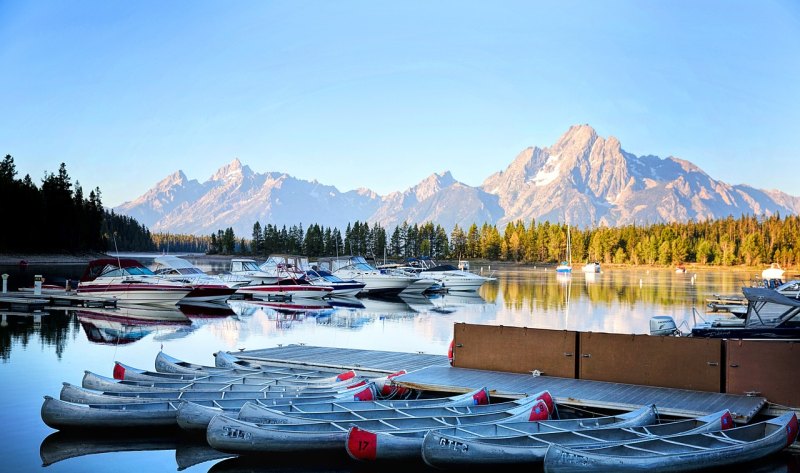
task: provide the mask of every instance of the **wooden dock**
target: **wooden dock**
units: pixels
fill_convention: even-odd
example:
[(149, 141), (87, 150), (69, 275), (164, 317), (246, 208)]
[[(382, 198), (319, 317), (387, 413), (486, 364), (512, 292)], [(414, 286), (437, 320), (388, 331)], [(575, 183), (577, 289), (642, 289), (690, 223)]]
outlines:
[(544, 376), (539, 376), (450, 367), (447, 358), (441, 355), (333, 348), (299, 345), (232, 353), (241, 358), (258, 361), (348, 370), (353, 369), (363, 373), (390, 373), (405, 369), (408, 374), (394, 378), (395, 382), (407, 387), (439, 392), (465, 392), (485, 386), (498, 397), (518, 398), (548, 389), (558, 403), (588, 408), (623, 410), (632, 410), (654, 403), (661, 414), (677, 417), (696, 417), (727, 409), (731, 411), (736, 422), (749, 422), (766, 404), (765, 398), (667, 388)]
[(117, 299), (112, 299), (95, 297), (80, 295), (72, 291), (46, 291), (41, 294), (36, 295), (28, 291), (21, 291), (17, 292), (0, 293), (0, 310), (7, 310), (25, 312), (31, 312), (45, 310), (51, 307), (56, 308), (73, 307), (96, 308), (111, 308), (117, 306)]

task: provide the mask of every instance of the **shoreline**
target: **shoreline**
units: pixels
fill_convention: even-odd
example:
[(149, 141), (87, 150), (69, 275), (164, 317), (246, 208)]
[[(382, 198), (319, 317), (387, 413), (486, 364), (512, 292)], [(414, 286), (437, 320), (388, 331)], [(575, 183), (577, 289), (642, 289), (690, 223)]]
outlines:
[[(42, 254), (36, 253), (16, 253), (0, 254), (0, 266), (16, 266), (22, 261), (26, 261), (28, 265), (57, 264), (87, 264), (91, 260), (101, 258), (111, 258), (110, 254), (97, 252), (75, 254), (67, 253)], [(685, 264), (687, 273), (695, 271), (721, 271), (759, 273), (766, 267), (760, 266), (748, 266), (742, 265), (728, 266), (703, 265), (691, 263)], [(495, 261), (476, 259), (470, 261), (472, 265), (485, 265), (503, 267), (530, 267), (534, 268), (555, 266), (555, 264), (539, 263), (521, 263), (498, 260)], [(601, 263), (604, 268), (627, 269), (655, 269), (659, 270), (674, 269), (675, 265), (664, 266), (660, 265), (644, 265)], [(224, 261), (239, 257), (253, 257), (245, 255), (221, 255), (191, 254), (190, 258), (211, 261)], [(784, 268), (786, 272), (785, 281), (800, 275), (800, 271), (793, 268)], [(580, 273), (580, 263), (574, 263), (573, 273)], [(184, 253), (176, 253), (176, 256), (187, 255)]]
[(106, 253), (91, 252), (89, 253), (79, 253), (75, 254), (67, 253), (42, 254), (32, 253), (18, 253), (0, 254), (0, 265), (7, 266), (12, 266), (19, 265), (21, 261), (25, 261), (28, 265), (57, 264), (88, 264), (89, 261), (95, 259), (109, 257)]

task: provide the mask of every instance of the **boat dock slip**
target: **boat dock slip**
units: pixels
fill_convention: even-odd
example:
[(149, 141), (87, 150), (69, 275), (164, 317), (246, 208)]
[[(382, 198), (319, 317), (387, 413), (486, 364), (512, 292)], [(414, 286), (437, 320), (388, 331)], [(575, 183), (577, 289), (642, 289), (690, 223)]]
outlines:
[(450, 367), (446, 356), (424, 354), (320, 347), (301, 345), (290, 345), (281, 347), (232, 353), (240, 358), (268, 362), (379, 373), (390, 373), (405, 369), (410, 373), (394, 378), (395, 382), (407, 387), (442, 392), (467, 392), (478, 387), (487, 387), (494, 395), (515, 398), (548, 389), (558, 402), (577, 406), (608, 409), (631, 410), (654, 403), (661, 414), (680, 417), (698, 417), (729, 408), (737, 422), (748, 422), (767, 403), (765, 398), (727, 394), (577, 379)]
[(117, 307), (117, 300), (111, 299), (80, 295), (70, 292), (61, 291), (57, 292), (44, 292), (39, 295), (35, 295), (31, 292), (25, 292), (21, 291), (16, 293), (10, 292), (0, 296), (0, 308), (5, 307), (11, 307), (11, 310), (28, 311), (47, 309), (49, 307), (81, 307), (92, 308)]
[(420, 353), (410, 353), (340, 348), (321, 347), (302, 345), (290, 345), (281, 347), (230, 353), (241, 359), (284, 364), (346, 370), (354, 369), (360, 372), (369, 372), (383, 374), (390, 374), (404, 369), (409, 372), (432, 366), (448, 366), (448, 360), (446, 356)]

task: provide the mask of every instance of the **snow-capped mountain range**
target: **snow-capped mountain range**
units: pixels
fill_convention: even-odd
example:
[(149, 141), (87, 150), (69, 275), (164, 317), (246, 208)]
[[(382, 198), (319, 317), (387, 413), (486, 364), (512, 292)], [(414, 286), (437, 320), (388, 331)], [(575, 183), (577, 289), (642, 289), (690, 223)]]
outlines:
[(256, 173), (236, 159), (221, 168), (206, 181), (189, 180), (182, 170), (168, 176), (143, 195), (114, 209), (118, 213), (132, 216), (153, 231), (205, 235), (231, 226), (238, 236), (250, 236), (254, 222), (283, 226), (318, 224), (344, 229), (348, 222), (361, 221), (380, 224), (390, 230), (404, 221), (411, 223), (434, 222), (442, 225), (448, 232), (457, 224), (464, 228), (472, 224), (492, 223), (501, 226), (516, 220), (566, 222), (576, 226), (617, 225), (709, 219), (746, 214), (797, 214), (800, 210), (800, 198), (775, 190), (761, 190), (745, 185), (730, 185), (712, 178), (692, 163), (674, 157), (636, 156), (624, 151), (618, 139), (599, 137), (589, 125), (577, 125), (570, 128), (554, 145), (545, 148), (533, 147), (523, 150), (506, 169), (490, 176), (478, 188), (456, 181), (449, 171), (432, 175), (410, 189), (381, 196), (366, 188), (343, 192), (330, 185), (297, 179), (285, 173)]

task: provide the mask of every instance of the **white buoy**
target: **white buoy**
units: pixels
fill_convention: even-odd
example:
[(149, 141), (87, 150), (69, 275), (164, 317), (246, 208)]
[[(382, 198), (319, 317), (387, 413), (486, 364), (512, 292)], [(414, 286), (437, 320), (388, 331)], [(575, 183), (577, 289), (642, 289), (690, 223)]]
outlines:
[(639, 284), (640, 288), (642, 288), (643, 282), (643, 281), (641, 278)]

